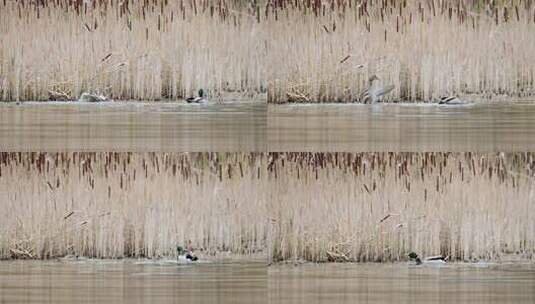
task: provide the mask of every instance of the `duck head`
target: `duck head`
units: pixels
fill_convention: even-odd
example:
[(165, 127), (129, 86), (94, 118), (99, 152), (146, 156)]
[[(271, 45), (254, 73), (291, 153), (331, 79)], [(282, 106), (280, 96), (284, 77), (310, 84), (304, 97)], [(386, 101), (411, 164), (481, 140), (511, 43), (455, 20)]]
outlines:
[(201, 87), (201, 89), (199, 89), (198, 94), (198, 96), (202, 98), (203, 96), (204, 98), (204, 91)]
[(410, 252), (408, 255), (408, 256), (410, 260), (411, 261), (417, 265), (421, 265), (422, 263), (422, 261), (415, 252)]

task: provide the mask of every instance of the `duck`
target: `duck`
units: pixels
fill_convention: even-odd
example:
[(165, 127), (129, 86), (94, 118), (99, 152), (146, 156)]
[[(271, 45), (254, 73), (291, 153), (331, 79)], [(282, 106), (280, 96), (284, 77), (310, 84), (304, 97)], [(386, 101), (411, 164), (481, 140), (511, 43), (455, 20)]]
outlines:
[(177, 246), (177, 258), (179, 262), (193, 262), (198, 260), (198, 257), (194, 255), (193, 254), (191, 249), (186, 250), (181, 246)]
[(102, 95), (83, 92), (85, 93), (82, 93), (79, 99), (80, 102), (99, 102), (108, 101), (108, 98)]
[(392, 85), (383, 86), (379, 84), (379, 79), (376, 75), (372, 75), (368, 81), (368, 88), (360, 94), (360, 100), (364, 103), (375, 103), (379, 101), (381, 97), (387, 94), (392, 91), (396, 86)]
[(440, 98), (438, 103), (442, 105), (457, 105), (466, 104), (466, 102), (462, 100), (455, 96), (444, 96)]
[(186, 98), (187, 103), (203, 103), (207, 102), (207, 100), (204, 96), (204, 91), (202, 88), (198, 90), (198, 96), (194, 97), (190, 97)]
[(440, 255), (427, 257), (422, 260), (415, 252), (412, 252), (408, 254), (411, 264), (416, 265), (441, 265), (446, 264), (446, 259), (445, 257)]

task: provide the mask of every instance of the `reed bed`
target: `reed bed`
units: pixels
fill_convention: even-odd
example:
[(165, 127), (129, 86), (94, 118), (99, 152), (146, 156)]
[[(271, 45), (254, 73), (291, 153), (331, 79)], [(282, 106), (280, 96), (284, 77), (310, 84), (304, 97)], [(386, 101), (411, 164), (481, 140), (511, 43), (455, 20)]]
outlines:
[(90, 153), (72, 154), (2, 153), (0, 157), (0, 199), (2, 206), (0, 213), (0, 258), (49, 258), (70, 255), (103, 258), (144, 257), (152, 258), (176, 255), (176, 246), (192, 246), (198, 253), (208, 255), (229, 252), (240, 254), (256, 254), (265, 248), (265, 201), (260, 194), (265, 192), (262, 178), (265, 173), (257, 170), (265, 161), (265, 156), (258, 154), (192, 154), (184, 153), (170, 154)]
[(105, 258), (174, 256), (178, 245), (191, 245), (198, 252), (208, 255), (228, 252), (243, 255), (266, 255), (271, 262), (286, 260), (379, 262), (405, 260), (408, 252), (415, 251), (422, 255), (442, 254), (454, 260), (499, 260), (510, 253), (531, 259), (535, 250), (535, 155), (531, 153), (501, 154), (457, 153), (259, 153), (0, 153), (0, 258), (48, 258), (72, 255)]
[(83, 91), (97, 92), (113, 99), (139, 99), (144, 100), (175, 99), (194, 95), (200, 87), (214, 100), (228, 96), (253, 98), (265, 96), (266, 87), (264, 58), (266, 53), (265, 29), (260, 26), (251, 6), (242, 1), (183, 0), (179, 1), (157, 0), (134, 1), (130, 0), (75, 0), (9, 1), (0, 1), (0, 100), (47, 100), (50, 94), (66, 99), (77, 99)]
[(531, 97), (534, 93), (535, 39), (531, 34), (535, 29), (535, 5), (529, 0), (487, 1), (406, 0), (402, 1), (374, 0), (271, 0), (267, 1), (209, 0), (142, 0), (76, 0), (4, 1), (0, 2), (0, 100), (45, 100), (49, 98), (75, 99), (84, 91), (102, 94), (113, 99), (140, 99), (145, 100), (174, 99), (192, 95), (200, 88), (204, 88), (212, 99), (233, 97), (262, 98), (267, 93), (268, 102), (357, 102), (371, 75), (377, 74), (384, 84), (395, 84), (395, 90), (387, 96), (386, 101), (432, 101), (442, 95), (456, 94), (474, 101)]
[(507, 254), (515, 254), (531, 260), (535, 249), (535, 156), (531, 154), (417, 153), (312, 154), (308, 153), (273, 154), (269, 167), (272, 183), (267, 206), (270, 218), (268, 255), (272, 261), (284, 260), (377, 262), (406, 260), (408, 252), (414, 251), (424, 256), (441, 254), (453, 260), (499, 260)]
[(268, 28), (269, 53), (268, 86), (268, 102), (276, 103), (293, 102), (358, 102), (360, 93), (368, 86), (368, 80), (371, 75), (378, 75), (384, 85), (394, 84), (396, 89), (383, 100), (392, 102), (407, 101), (435, 101), (441, 96), (455, 94), (472, 101), (478, 102), (516, 98), (529, 99), (534, 93), (535, 49), (535, 37), (529, 34), (535, 31), (535, 6), (533, 1), (447, 1), (441, 0), (409, 1), (301, 1), (281, 0), (270, 6), (269, 15), (264, 22)]

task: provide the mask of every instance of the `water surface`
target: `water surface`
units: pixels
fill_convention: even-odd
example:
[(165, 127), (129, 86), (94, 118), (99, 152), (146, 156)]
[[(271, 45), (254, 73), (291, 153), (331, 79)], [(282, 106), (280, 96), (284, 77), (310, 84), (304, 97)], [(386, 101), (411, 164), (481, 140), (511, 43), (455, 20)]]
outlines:
[(27, 102), (20, 105), (0, 103), (0, 151), (7, 151), (135, 151), (266, 151), (266, 104), (261, 102), (246, 102), (203, 105), (167, 102), (162, 103), (122, 102), (88, 103), (73, 102)]
[(474, 152), (515, 151), (531, 151), (535, 149), (535, 103), (502, 103), (500, 104), (478, 104), (455, 106), (447, 106), (428, 104), (377, 104), (373, 105), (351, 104), (287, 105), (268, 105), (268, 146), (271, 151), (311, 151), (353, 151), (357, 152), (372, 151), (409, 151), (413, 152), (430, 151), (470, 151)]
[(301, 303), (305, 304), (326, 303), (332, 304), (367, 303), (506, 303), (535, 303), (535, 267), (531, 265), (486, 265), (482, 264), (466, 265), (446, 265), (446, 267), (412, 267), (402, 264), (371, 264), (357, 265), (335, 264), (321, 264), (323, 265), (281, 266), (269, 267), (269, 291), (271, 303)]
[(228, 151), (236, 152), (257, 151), (293, 151), (304, 152), (351, 151), (355, 152), (374, 151), (464, 151), (483, 152), (506, 151), (535, 151), (535, 103), (523, 103), (477, 104), (457, 106), (443, 106), (427, 104), (374, 104), (267, 105), (262, 102), (247, 102), (204, 105), (194, 105), (179, 103), (110, 102), (97, 104), (85, 103), (24, 103), (19, 106), (12, 104), (0, 104), (0, 150), (7, 151)]
[(167, 263), (139, 263), (135, 261), (90, 260), (88, 261), (9, 261), (0, 262), (0, 303), (261, 303), (266, 300), (267, 272), (264, 263), (203, 263), (192, 265), (180, 265), (171, 262)]
[(171, 261), (101, 260), (62, 261), (0, 261), (0, 303), (186, 303), (303, 303), (307, 304), (324, 303), (334, 304), (361, 303), (535, 303), (535, 266), (531, 264), (455, 264), (442, 267), (413, 267), (402, 263), (390, 264), (332, 264), (278, 265), (267, 267), (262, 262), (178, 264)]

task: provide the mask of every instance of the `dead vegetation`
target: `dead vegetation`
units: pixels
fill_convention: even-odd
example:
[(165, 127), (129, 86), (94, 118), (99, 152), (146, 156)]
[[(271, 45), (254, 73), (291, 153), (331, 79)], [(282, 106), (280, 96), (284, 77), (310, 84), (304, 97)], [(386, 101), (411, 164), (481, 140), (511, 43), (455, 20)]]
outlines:
[(532, 153), (496, 154), (464, 153), (215, 153), (0, 153), (0, 196), (3, 206), (0, 210), (0, 258), (49, 258), (69, 255), (105, 258), (169, 256), (175, 254), (177, 244), (189, 243), (202, 254), (231, 253), (249, 255), (266, 254), (271, 262), (285, 260), (379, 262), (405, 260), (408, 252), (414, 251), (426, 256), (440, 254), (455, 260), (496, 260), (511, 254), (531, 259), (535, 250), (535, 232), (534, 185), (535, 159)]
[(479, 101), (530, 97), (534, 95), (535, 39), (530, 33), (535, 30), (535, 7), (532, 1), (483, 1), (477, 0), (449, 1), (369, 1), (365, 0), (317, 1), (234, 1), (230, 0), (136, 1), (129, 0), (91, 1), (50, 0), (46, 1), (0, 1), (0, 101), (60, 99), (95, 91), (114, 99), (138, 99), (145, 100), (174, 99), (193, 95), (200, 88), (204, 88), (213, 100), (237, 93), (248, 98), (263, 98), (267, 92), (268, 102), (359, 102), (359, 94), (366, 87), (368, 78), (376, 73), (384, 84), (393, 84), (396, 88), (385, 101), (432, 101), (444, 95), (454, 95)]

